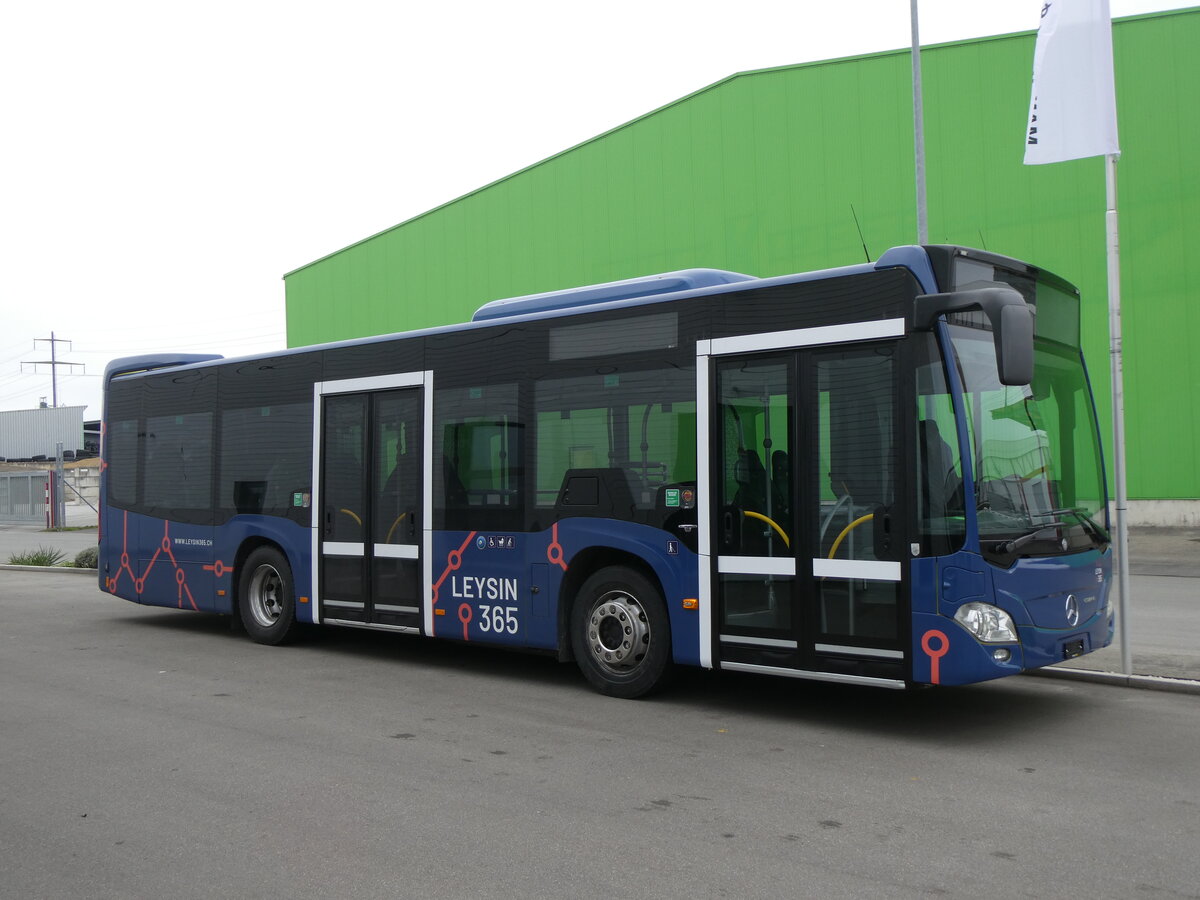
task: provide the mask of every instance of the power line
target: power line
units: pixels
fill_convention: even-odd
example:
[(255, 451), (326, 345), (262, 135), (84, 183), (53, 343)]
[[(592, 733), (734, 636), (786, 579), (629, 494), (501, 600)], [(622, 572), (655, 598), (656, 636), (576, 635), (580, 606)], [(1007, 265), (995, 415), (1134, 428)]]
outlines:
[(8, 401), (24, 395), (28, 395), (37, 393), (36, 388), (31, 388), (27, 389), (22, 389), (9, 394), (0, 395), (0, 401)]
[(27, 373), (23, 373), (18, 371), (3, 375), (0, 375), (0, 386), (12, 383), (24, 378), (37, 377)]
[(240, 345), (269, 343), (276, 340), (283, 341), (287, 335), (284, 331), (277, 332), (243, 332), (241, 337), (236, 333), (226, 333), (222, 335), (191, 335), (184, 339), (156, 341), (147, 339), (133, 346), (82, 346), (74, 352), (108, 356), (125, 353), (132, 354), (167, 350), (214, 346), (236, 346)]

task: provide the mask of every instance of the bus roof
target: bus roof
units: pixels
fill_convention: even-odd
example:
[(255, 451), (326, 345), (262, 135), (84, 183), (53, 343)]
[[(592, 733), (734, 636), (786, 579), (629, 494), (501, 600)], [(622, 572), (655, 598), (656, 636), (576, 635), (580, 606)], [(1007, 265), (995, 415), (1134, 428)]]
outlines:
[(218, 355), (161, 353), (115, 359), (106, 366), (105, 381), (167, 368), (200, 368), (218, 361), (230, 362), (290, 356), (314, 350), (367, 345), (393, 340), (399, 337), (418, 337), (477, 329), (502, 323), (513, 324), (594, 312), (681, 301), (708, 296), (867, 273), (890, 268), (905, 268), (912, 272), (926, 293), (939, 290), (928, 256), (921, 246), (909, 245), (890, 248), (877, 261), (768, 278), (762, 278), (723, 270), (698, 268), (493, 301), (480, 307), (469, 322), (339, 341), (227, 359)]

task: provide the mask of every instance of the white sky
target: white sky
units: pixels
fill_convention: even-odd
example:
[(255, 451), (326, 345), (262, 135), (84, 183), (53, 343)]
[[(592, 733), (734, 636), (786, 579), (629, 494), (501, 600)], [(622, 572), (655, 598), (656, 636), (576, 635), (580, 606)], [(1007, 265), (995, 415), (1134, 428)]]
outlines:
[[(58, 404), (88, 406), (85, 418), (99, 418), (102, 368), (113, 357), (167, 350), (243, 355), (285, 347), (283, 274), (737, 72), (904, 47), (911, 43), (908, 0), (720, 0), (622, 0), (580, 5), (542, 0), (419, 2), (412, 0), (209, 0), (205, 4), (148, 0), (5, 2), (0, 18), (0, 409), (30, 408), (51, 397), (50, 367), (29, 364), (50, 357), (49, 334), (74, 342), (58, 345), (57, 356), (86, 366), (59, 370)], [(922, 44), (1036, 29), (1042, 0), (920, 0)], [(1110, 0), (1114, 17), (1190, 5), (1163, 0)]]

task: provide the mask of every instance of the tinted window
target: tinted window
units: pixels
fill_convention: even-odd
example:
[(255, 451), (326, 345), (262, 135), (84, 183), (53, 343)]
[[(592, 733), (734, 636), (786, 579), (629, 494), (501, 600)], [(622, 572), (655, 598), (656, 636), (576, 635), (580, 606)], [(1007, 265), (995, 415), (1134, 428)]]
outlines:
[(285, 515), (304, 508), (304, 494), (311, 492), (312, 404), (308, 402), (222, 410), (220, 423), (221, 451), (218, 505), (228, 512)]
[[(563, 499), (570, 472), (582, 479), (577, 485), (596, 484), (597, 513), (644, 521), (658, 520), (649, 512), (667, 509), (666, 491), (670, 485), (694, 484), (696, 476), (694, 370), (673, 367), (633, 372), (610, 372), (541, 380), (534, 389), (537, 428), (536, 445), (536, 506), (550, 508)], [(588, 514), (573, 503), (570, 515)], [(672, 496), (672, 509), (679, 508)]]
[(195, 520), (196, 516), (187, 514), (209, 509), (211, 502), (212, 478), (212, 431), (213, 415), (210, 411), (186, 414), (148, 417), (146, 421), (145, 442), (145, 474), (142, 505), (154, 514), (168, 519)]
[(957, 435), (955, 414), (940, 355), (931, 334), (918, 343), (918, 358), (916, 371), (917, 393), (917, 433), (918, 525), (922, 555), (945, 555), (962, 546), (965, 536), (965, 504), (962, 459)]
[(147, 375), (142, 382), (143, 416), (140, 435), (142, 468), (138, 511), (166, 519), (197, 524), (211, 524), (215, 467), (214, 440), (217, 370), (209, 368)]
[(108, 501), (116, 506), (127, 507), (135, 504), (138, 478), (138, 422), (136, 418), (107, 422), (105, 437), (106, 478)]
[(551, 327), (549, 334), (549, 358), (553, 360), (576, 359), (643, 351), (672, 349), (678, 346), (678, 316), (673, 311), (611, 321), (590, 320), (586, 323)]
[(515, 383), (435, 390), (434, 409), (434, 527), (463, 530), (486, 528), (520, 529), (522, 506), (522, 450), (524, 427), (518, 415), (518, 390)]

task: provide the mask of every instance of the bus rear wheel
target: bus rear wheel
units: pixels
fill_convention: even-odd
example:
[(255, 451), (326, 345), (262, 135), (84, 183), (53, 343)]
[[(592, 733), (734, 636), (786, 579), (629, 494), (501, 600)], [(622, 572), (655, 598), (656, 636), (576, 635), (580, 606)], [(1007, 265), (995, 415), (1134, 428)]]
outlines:
[(589, 683), (604, 695), (630, 699), (645, 695), (661, 684), (671, 668), (670, 627), (661, 591), (651, 580), (636, 570), (622, 566), (612, 566), (597, 571), (584, 583), (572, 608), (571, 621), (572, 646), (577, 663)]
[(291, 639), (296, 629), (294, 584), (288, 562), (281, 552), (271, 547), (260, 547), (250, 554), (241, 568), (239, 580), (238, 601), (240, 616), (247, 633), (255, 642), (271, 645), (281, 644)]

